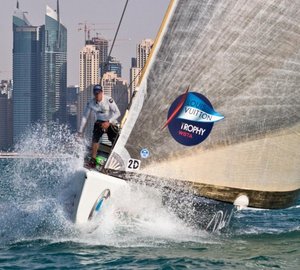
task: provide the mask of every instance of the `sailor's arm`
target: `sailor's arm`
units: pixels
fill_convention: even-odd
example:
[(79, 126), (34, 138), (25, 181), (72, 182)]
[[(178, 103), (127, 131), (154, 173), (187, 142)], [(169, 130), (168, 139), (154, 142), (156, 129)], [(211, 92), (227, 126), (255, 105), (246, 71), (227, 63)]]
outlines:
[(118, 118), (119, 118), (121, 114), (117, 105), (113, 99), (111, 97), (109, 100), (109, 106), (112, 113), (112, 117), (109, 120), (110, 125), (112, 122), (112, 124), (116, 123)]
[(78, 131), (79, 134), (82, 134), (83, 133), (87, 122), (90, 114), (91, 112), (90, 101), (86, 106), (82, 117), (80, 127)]

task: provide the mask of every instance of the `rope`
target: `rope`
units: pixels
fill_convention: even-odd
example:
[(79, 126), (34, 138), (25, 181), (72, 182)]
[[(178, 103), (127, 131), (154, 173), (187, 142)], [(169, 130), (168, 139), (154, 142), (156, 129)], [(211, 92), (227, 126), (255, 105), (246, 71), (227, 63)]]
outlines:
[(125, 13), (129, 0), (126, 0), (125, 6), (124, 6), (123, 10), (118, 26), (113, 40), (112, 45), (109, 52), (105, 65), (107, 65), (108, 62), (111, 55), (111, 53), (113, 49), (118, 33), (123, 19)]
[[(107, 65), (108, 65), (111, 54), (114, 47), (115, 42), (118, 35), (119, 30), (124, 16), (125, 12), (126, 11), (129, 0), (126, 0), (125, 6), (124, 6), (120, 20), (115, 34), (114, 37), (110, 50), (105, 63), (104, 64), (104, 69), (106, 69)], [(118, 100), (115, 100), (116, 104)], [(101, 80), (99, 81), (102, 81), (102, 77)], [(126, 88), (129, 89), (129, 87)], [(104, 72), (103, 73), (104, 75)]]

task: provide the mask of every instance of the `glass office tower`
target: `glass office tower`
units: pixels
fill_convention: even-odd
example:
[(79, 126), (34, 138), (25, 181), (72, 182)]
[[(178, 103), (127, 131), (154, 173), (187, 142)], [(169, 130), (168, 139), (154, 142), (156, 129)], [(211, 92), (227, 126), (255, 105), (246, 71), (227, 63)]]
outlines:
[(107, 62), (102, 63), (102, 70), (104, 71), (102, 75), (102, 76), (107, 72), (115, 72), (119, 78), (120, 77), (122, 76), (122, 66), (120, 62), (121, 61), (118, 61), (116, 57), (109, 56), (107, 60)]
[(57, 9), (56, 11), (47, 6), (47, 11), (45, 19), (45, 24), (40, 28), (41, 48), (42, 53), (41, 58), (42, 72), (41, 76), (42, 84), (42, 118), (45, 123), (56, 122), (63, 123), (67, 122), (66, 100), (67, 88), (67, 28), (61, 24), (59, 13), (59, 5), (57, 5)]
[(14, 141), (15, 143), (31, 124), (39, 120), (40, 116), (40, 101), (39, 103), (40, 95), (40, 69), (39, 65), (40, 59), (38, 32), (38, 27), (31, 25), (26, 17), (25, 12), (21, 11), (17, 3), (17, 8), (14, 13), (13, 18), (13, 80), (14, 84), (13, 99), (13, 127)]

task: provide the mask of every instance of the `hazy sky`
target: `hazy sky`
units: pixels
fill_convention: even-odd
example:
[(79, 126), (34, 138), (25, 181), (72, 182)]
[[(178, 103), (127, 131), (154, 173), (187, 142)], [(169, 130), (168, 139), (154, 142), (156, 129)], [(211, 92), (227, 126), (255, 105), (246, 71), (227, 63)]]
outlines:
[[(60, 8), (61, 20), (68, 30), (68, 85), (75, 84), (79, 84), (79, 52), (84, 45), (84, 31), (77, 31), (80, 27), (79, 23), (86, 23), (96, 30), (90, 32), (94, 36), (98, 33), (107, 39), (112, 40), (115, 32), (126, 0), (60, 0)], [(120, 60), (123, 66), (123, 77), (128, 80), (131, 57), (135, 57), (136, 44), (145, 38), (155, 38), (165, 12), (170, 0), (129, 0), (126, 12), (118, 36), (119, 40), (115, 44), (112, 54)], [(12, 79), (12, 44), (13, 40), (12, 27), (12, 18), (16, 5), (17, 0), (0, 0), (0, 10), (1, 8), (0, 23), (0, 79)], [(55, 9), (57, 0), (19, 0), (21, 10), (29, 12), (27, 17), (32, 25), (39, 26), (45, 23), (46, 4)]]

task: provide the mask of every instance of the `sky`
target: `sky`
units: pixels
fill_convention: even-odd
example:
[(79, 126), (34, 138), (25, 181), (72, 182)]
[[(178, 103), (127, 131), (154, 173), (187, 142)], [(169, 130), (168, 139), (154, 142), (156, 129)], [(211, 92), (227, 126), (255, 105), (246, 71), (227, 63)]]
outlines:
[[(79, 53), (84, 44), (84, 31), (79, 30), (85, 22), (91, 29), (91, 36), (98, 35), (112, 41), (126, 1), (127, 0), (60, 0), (60, 12), (61, 22), (68, 28), (68, 85), (79, 85)], [(155, 39), (157, 33), (170, 0), (129, 0), (129, 2), (119, 32), (117, 41), (111, 54), (120, 60), (123, 66), (122, 77), (129, 81), (129, 70), (131, 63), (131, 57), (136, 57), (136, 46), (142, 39), (149, 38)], [(1, 11), (0, 20), (0, 79), (12, 79), (12, 46), (13, 42), (12, 23), (12, 19), (13, 13), (16, 7), (17, 0), (0, 0), (0, 7)], [(55, 9), (57, 0), (19, 0), (21, 10), (28, 12), (27, 17), (31, 24), (37, 26), (43, 25), (45, 22), (46, 4)]]

